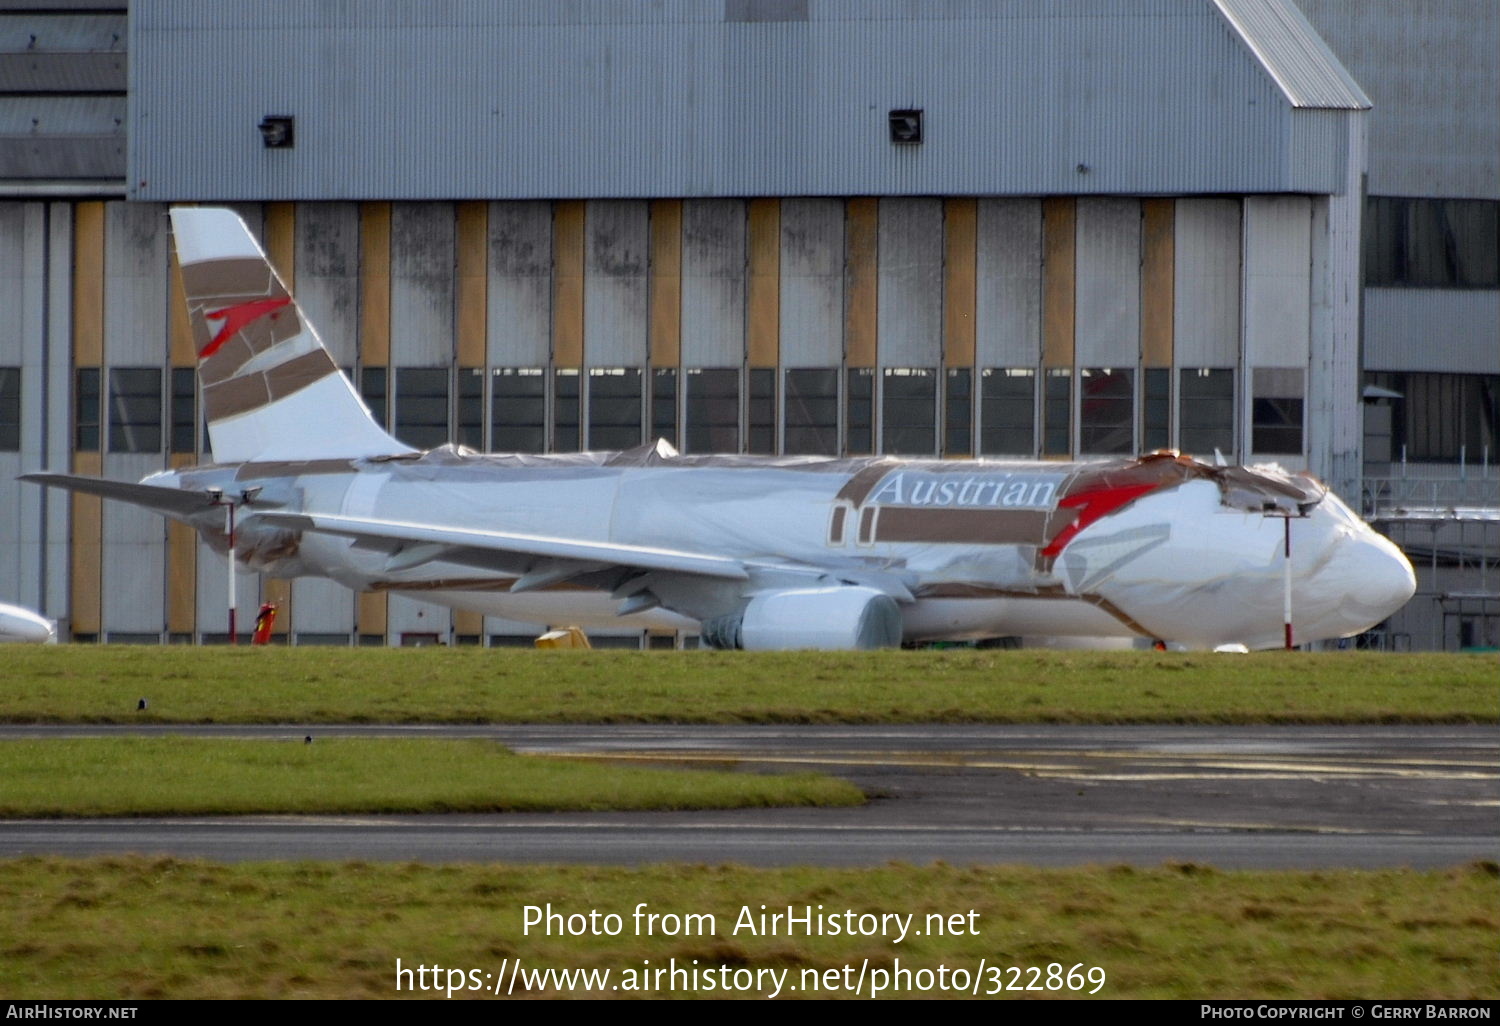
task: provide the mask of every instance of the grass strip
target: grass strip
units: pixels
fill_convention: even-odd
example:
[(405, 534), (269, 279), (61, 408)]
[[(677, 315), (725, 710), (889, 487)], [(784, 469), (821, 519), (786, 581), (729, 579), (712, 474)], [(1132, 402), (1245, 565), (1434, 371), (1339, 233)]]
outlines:
[(1363, 652), (1219, 654), (1005, 650), (756, 653), (490, 650), (461, 648), (388, 649), (10, 646), (0, 702), (0, 721), (15, 723), (307, 723), (646, 722), (709, 723), (1500, 723), (1500, 673), (1493, 655), (1367, 653)]
[(224, 814), (403, 813), (527, 811), (666, 810), (861, 804), (863, 793), (847, 782), (813, 774), (765, 775), (724, 771), (623, 767), (517, 754), (486, 741), (367, 739), (323, 739), (312, 742), (167, 737), (17, 741), (0, 744), (0, 817), (154, 816)]
[[(443, 990), (396, 991), (395, 964), (503, 974), (519, 958), (524, 969), (610, 969), (613, 986), (652, 966), (785, 970), (783, 997), (849, 997), (826, 981), (851, 979), (860, 969), (978, 969), (981, 958), (990, 966), (1101, 966), (1107, 974), (1100, 998), (1494, 998), (1500, 994), (1500, 966), (1492, 950), (1500, 918), (1500, 868), (1491, 862), (1448, 871), (1218, 871), (1190, 864), (1143, 870), (889, 865), (875, 870), (658, 866), (639, 869), (300, 863), (223, 864), (133, 857), (84, 860), (32, 858), (0, 862), (0, 992), (11, 998), (446, 998)], [(744, 907), (756, 916), (765, 911), (911, 913), (919, 930), (929, 914), (959, 915), (966, 929), (946, 936), (765, 936), (734, 929)], [(624, 926), (619, 936), (550, 937), (523, 930), (524, 906), (549, 904), (559, 914), (617, 913)], [(714, 915), (713, 930), (699, 934), (638, 933), (632, 914), (641, 901), (646, 913)], [(588, 996), (588, 991), (523, 981), (519, 996)], [(722, 991), (651, 991), (643, 996), (723, 996)], [(1065, 992), (1022, 992), (999, 997), (1070, 996)], [(898, 996), (960, 996), (907, 990)], [(592, 996), (637, 996), (629, 989)]]

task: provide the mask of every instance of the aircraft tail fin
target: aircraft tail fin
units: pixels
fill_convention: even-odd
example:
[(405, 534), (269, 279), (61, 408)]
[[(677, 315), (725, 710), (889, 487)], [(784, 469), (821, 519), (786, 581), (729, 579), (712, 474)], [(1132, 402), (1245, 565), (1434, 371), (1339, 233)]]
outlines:
[(337, 366), (241, 218), (224, 208), (176, 208), (170, 212), (192, 330), (211, 448), (216, 462), (369, 457), (413, 451), (395, 440), (374, 421), (357, 393)]

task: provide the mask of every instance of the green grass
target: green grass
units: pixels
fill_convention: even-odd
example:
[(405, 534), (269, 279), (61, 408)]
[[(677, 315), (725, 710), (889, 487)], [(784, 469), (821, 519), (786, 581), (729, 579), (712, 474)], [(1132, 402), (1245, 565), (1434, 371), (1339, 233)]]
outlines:
[[(1492, 655), (1273, 652), (1239, 655), (1132, 652), (972, 651), (893, 651), (866, 653), (588, 652), (518, 650), (135, 647), (65, 645), (7, 647), (5, 683), (0, 689), (0, 721), (13, 723), (520, 722), (868, 723), (977, 722), (1016, 723), (1500, 723), (1500, 662)], [(149, 709), (135, 711), (144, 696)]]
[[(1342, 998), (1494, 998), (1500, 995), (1500, 965), (1493, 953), (1500, 924), (1500, 867), (1487, 863), (1452, 871), (1222, 872), (1188, 864), (1145, 870), (1102, 868), (1071, 870), (889, 866), (871, 870), (656, 866), (642, 869), (279, 863), (233, 865), (133, 857), (88, 860), (28, 859), (0, 862), (0, 992), (13, 1001), (41, 998), (444, 997), (443, 991), (396, 994), (395, 963), (498, 973), (518, 957), (527, 969), (559, 968), (623, 970), (670, 964), (786, 971), (790, 984), (846, 966), (882, 969), (980, 966), (1099, 966), (1107, 975), (1099, 997)], [(930, 914), (976, 913), (977, 936), (865, 937), (753, 936), (732, 931), (741, 906), (758, 913), (763, 903), (769, 910), (822, 905), (825, 912), (912, 913), (919, 928)], [(618, 912), (625, 928), (618, 937), (548, 937), (523, 931), (523, 907), (550, 903), (556, 912)], [(637, 936), (629, 913), (643, 900), (654, 913), (713, 913), (714, 936)]]
[(864, 795), (851, 784), (815, 774), (767, 775), (714, 771), (622, 767), (514, 754), (489, 741), (324, 739), (312, 742), (163, 737), (0, 742), (0, 817), (38, 817), (317, 813), (382, 813), (719, 809), (745, 807), (861, 804)]

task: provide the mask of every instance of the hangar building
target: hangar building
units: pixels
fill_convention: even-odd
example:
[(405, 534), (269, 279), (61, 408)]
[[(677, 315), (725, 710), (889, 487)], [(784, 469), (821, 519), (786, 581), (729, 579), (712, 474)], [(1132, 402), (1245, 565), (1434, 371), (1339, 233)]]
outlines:
[[(8, 0), (0, 5), (0, 599), (44, 610), (75, 640), (222, 642), (226, 567), (187, 532), (143, 511), (18, 484), (13, 475), (43, 468), (131, 479), (205, 458), (193, 365), (164, 216), (172, 203), (231, 204), (246, 218), (376, 415), (407, 443), (540, 452), (626, 447), (663, 435), (684, 451), (1064, 458), (1168, 449), (1310, 468), (1352, 502), (1378, 502), (1390, 521), (1410, 522), (1412, 479), (1473, 491), (1492, 507), (1500, 366), (1500, 120), (1494, 104), (1500, 9), (1482, 0), (1441, 0), (1373, 13), (1354, 0), (978, 0), (628, 0), (205, 4), (191, 0)], [(353, 595), (329, 581), (263, 582), (243, 577), (239, 606), (277, 601), (280, 633), (295, 644), (504, 643), (535, 632), (396, 594)], [(1462, 585), (1481, 597), (1454, 621), (1440, 603), (1386, 635), (1422, 647), (1478, 642), (1495, 629), (1494, 540), (1456, 542)], [(1446, 567), (1453, 550), (1445, 524), (1416, 530)]]

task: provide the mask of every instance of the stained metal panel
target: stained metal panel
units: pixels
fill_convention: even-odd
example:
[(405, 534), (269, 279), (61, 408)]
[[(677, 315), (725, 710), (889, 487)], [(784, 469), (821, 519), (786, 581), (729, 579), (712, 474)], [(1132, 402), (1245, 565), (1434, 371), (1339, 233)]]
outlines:
[(168, 234), (165, 211), (156, 204), (135, 204), (119, 201), (106, 204), (105, 210), (104, 303), (105, 352), (109, 366), (164, 366), (167, 356)]
[(740, 367), (745, 359), (746, 216), (744, 203), (736, 200), (690, 200), (683, 204), (682, 290), (682, 364), (686, 367)]
[(1134, 366), (1139, 355), (1141, 230), (1141, 212), (1138, 200), (1081, 198), (1077, 207), (1075, 353), (1079, 367), (1103, 367)]
[[(166, 627), (165, 600), (166, 527), (161, 514), (125, 503), (105, 502), (103, 510), (103, 558), (101, 562), (102, 627), (106, 633), (159, 634)], [(160, 454), (135, 454), (105, 453), (103, 461), (103, 475), (118, 480), (137, 480), (164, 467)]]
[(881, 366), (938, 368), (942, 362), (942, 201), (928, 198), (890, 198), (881, 200), (879, 218), (879, 358)]
[(1174, 302), (1174, 359), (1180, 367), (1234, 367), (1239, 363), (1240, 335), (1241, 202), (1233, 199), (1181, 199), (1176, 204), (1174, 247), (1175, 251)]
[(295, 263), (296, 273), (295, 296), (338, 365), (351, 370), (356, 364), (358, 353), (359, 302), (359, 208), (352, 203), (308, 203), (297, 206), (295, 221), (296, 241)]
[[(806, 20), (728, 20), (723, 5), (674, 0), (652, 5), (525, 0), (502, 6), (462, 0), (434, 11), (393, 1), (350, 6), (283, 0), (225, 7), (184, 0), (141, 0), (132, 12), (132, 187), (139, 198), (285, 197), (514, 198), (805, 195), (999, 195), (1331, 191), (1342, 183), (1333, 170), (1347, 137), (1320, 127), (1292, 145), (1294, 105), (1233, 23), (1213, 4), (1184, 0), (1048, 4), (1035, 0), (958, 0), (939, 6), (885, 0), (808, 4)], [(886, 113), (897, 106), (924, 109), (925, 141), (917, 147), (891, 144)], [(295, 149), (265, 150), (254, 125), (271, 112), (298, 117)], [(1280, 7), (1286, 0), (1233, 0), (1238, 7)]]
[(391, 363), (392, 367), (447, 366), (452, 362), (455, 327), (455, 223), (452, 204), (423, 204), (397, 203), (392, 206), (391, 251)]
[(1025, 199), (986, 199), (979, 202), (976, 319), (976, 361), (980, 367), (1037, 367), (1041, 361), (1041, 201)]
[(843, 354), (843, 290), (844, 204), (834, 199), (806, 198), (784, 200), (781, 205), (781, 286), (780, 313), (781, 362), (784, 367), (838, 367)]
[(597, 201), (589, 203), (585, 215), (585, 355), (590, 367), (642, 367), (648, 362), (647, 304), (647, 258), (649, 243), (649, 209), (646, 201)]
[(1247, 197), (1244, 206), (1244, 350), (1246, 366), (1282, 367), (1304, 365), (1308, 362), (1311, 261), (1311, 208), (1306, 197)]
[(544, 202), (495, 202), (489, 206), (488, 313), (488, 362), (495, 366), (545, 366), (548, 360), (551, 330), (552, 223), (550, 205)]

